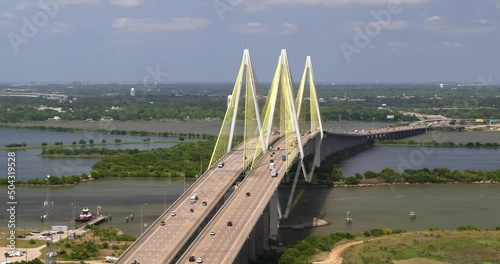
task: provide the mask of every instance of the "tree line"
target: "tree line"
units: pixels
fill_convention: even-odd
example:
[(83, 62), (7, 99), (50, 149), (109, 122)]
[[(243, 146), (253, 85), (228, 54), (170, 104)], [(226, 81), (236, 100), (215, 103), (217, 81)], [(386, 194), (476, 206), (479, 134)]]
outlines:
[(462, 171), (454, 170), (453, 171), (448, 168), (435, 168), (431, 170), (427, 168), (419, 169), (405, 169), (401, 174), (392, 168), (386, 168), (379, 172), (367, 171), (363, 174), (357, 173), (353, 176), (345, 178), (344, 184), (356, 185), (362, 183), (363, 180), (373, 179), (377, 179), (385, 183), (463, 183), (486, 182), (500, 182), (500, 169), (490, 171), (474, 170), (466, 170)]
[(182, 142), (170, 148), (155, 149), (148, 151), (143, 151), (130, 155), (107, 157), (96, 163), (92, 168), (91, 173), (92, 177), (97, 179), (108, 177), (151, 177), (160, 178), (186, 176), (187, 177), (195, 177), (206, 170), (212, 154), (213, 149), (215, 145), (215, 141), (206, 140), (208, 141)]
[(108, 156), (127, 155), (136, 154), (140, 152), (137, 148), (131, 149), (117, 149), (95, 148), (58, 148), (53, 147), (47, 148), (42, 149), (40, 156)]
[(387, 140), (379, 143), (377, 144), (384, 145), (397, 145), (418, 146), (422, 146), (445, 147), (477, 147), (496, 148), (500, 146), (500, 144), (496, 142), (490, 143), (473, 142), (463, 143), (455, 143), (451, 141), (447, 142), (436, 142), (435, 140), (431, 141), (424, 141), (420, 142), (413, 140)]

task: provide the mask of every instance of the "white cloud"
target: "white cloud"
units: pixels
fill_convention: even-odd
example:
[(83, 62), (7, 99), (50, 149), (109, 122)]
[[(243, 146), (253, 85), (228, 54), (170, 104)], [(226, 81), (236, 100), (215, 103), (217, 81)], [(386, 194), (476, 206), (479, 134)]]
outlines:
[(357, 28), (364, 30), (366, 28), (378, 28), (388, 30), (398, 30), (406, 28), (409, 24), (409, 22), (404, 20), (385, 21), (381, 20), (382, 21), (372, 21), (368, 22), (360, 21), (353, 21), (347, 25), (348, 30), (353, 30)]
[(263, 33), (268, 32), (268, 28), (264, 24), (257, 22), (248, 22), (250, 23), (240, 24), (235, 24), (231, 26), (231, 31), (246, 34), (250, 34)]
[(486, 33), (495, 30), (495, 28), (489, 24), (487, 20), (477, 20), (472, 26), (469, 22), (469, 25), (463, 25), (453, 24), (449, 22), (445, 19), (439, 16), (433, 16), (431, 17), (427, 17), (424, 21), (423, 25), (423, 29), (431, 31), (437, 33), (460, 34), (477, 34)]
[(298, 30), (298, 26), (294, 24), (288, 23), (284, 23), (280, 25), (279, 24), (278, 29), (279, 33), (284, 35), (288, 35), (295, 34)]
[[(239, 0), (248, 8), (246, 9), (252, 11), (265, 9), (266, 7), (278, 5), (282, 6), (287, 5), (297, 5), (320, 6), (336, 6), (359, 5), (383, 5), (392, 4), (397, 1), (391, 0)], [(400, 0), (396, 2), (400, 5), (412, 5), (421, 4), (431, 1), (429, 0)]]
[(408, 47), (411, 45), (407, 42), (401, 41), (391, 41), (387, 44), (391, 47), (394, 48), (403, 48)]
[(70, 32), (71, 30), (69, 25), (63, 22), (54, 22), (53, 24), (48, 27), (48, 30), (53, 33), (63, 33)]
[(16, 16), (12, 13), (7, 12), (3, 12), (1, 13), (0, 14), (0, 19), (12, 19)]
[(1, 13), (0, 14), (0, 25), (5, 24), (3, 25), (11, 24), (13, 19), (15, 18), (15, 15), (13, 13), (3, 12)]
[(113, 5), (124, 6), (138, 6), (142, 4), (143, 2), (143, 0), (111, 0), (111, 2), (109, 2)]
[(482, 24), (487, 24), (488, 22), (488, 20), (486, 19), (477, 19), (479, 20), (475, 20), (474, 22)]
[(192, 31), (201, 29), (208, 26), (211, 22), (207, 19), (196, 17), (184, 17), (180, 18), (174, 18), (170, 20), (139, 19), (121, 18), (116, 19), (112, 24), (112, 28), (120, 30), (135, 32), (142, 32), (146, 33), (157, 32), (188, 31)]
[(441, 21), (444, 19), (440, 16), (430, 16), (432, 17), (428, 17), (423, 20), (426, 22), (430, 22)]
[(463, 48), (464, 46), (465, 45), (459, 42), (457, 42), (445, 41), (440, 44), (444, 46), (444, 47), (457, 48)]
[(404, 20), (397, 20), (386, 22), (388, 21), (375, 21), (368, 23), (373, 25), (378, 24), (381, 26), (379, 27), (389, 30), (396, 30), (405, 28), (408, 24), (408, 22)]
[(295, 34), (298, 30), (298, 26), (294, 24), (290, 23), (284, 23), (277, 25), (268, 25), (258, 22), (248, 22), (250, 23), (238, 24), (232, 24), (230, 31), (245, 34), (260, 34), (265, 33), (285, 35), (290, 35)]
[(101, 2), (101, 0), (62, 0), (60, 1), (64, 4), (84, 5), (99, 5)]
[(18, 10), (24, 10), (30, 7), (32, 3), (32, 1), (26, 0), (19, 0), (15, 6), (15, 9)]

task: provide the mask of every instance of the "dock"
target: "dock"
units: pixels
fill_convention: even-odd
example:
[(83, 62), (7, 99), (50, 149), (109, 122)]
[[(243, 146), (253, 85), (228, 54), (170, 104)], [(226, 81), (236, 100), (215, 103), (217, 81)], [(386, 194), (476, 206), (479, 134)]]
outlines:
[(82, 223), (77, 226), (77, 228), (80, 228), (86, 226), (90, 226), (97, 225), (108, 220), (108, 217), (106, 216), (101, 215), (87, 222)]

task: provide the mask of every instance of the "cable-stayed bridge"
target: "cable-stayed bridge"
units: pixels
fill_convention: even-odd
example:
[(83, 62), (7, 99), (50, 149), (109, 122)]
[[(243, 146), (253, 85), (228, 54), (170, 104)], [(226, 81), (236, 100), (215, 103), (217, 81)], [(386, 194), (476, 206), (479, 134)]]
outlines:
[[(370, 133), (342, 134), (327, 133), (323, 130), (318, 100), (315, 87), (311, 58), (307, 56), (304, 70), (298, 90), (295, 94), (286, 51), (282, 49), (268, 95), (263, 97), (258, 86), (248, 50), (245, 49), (232, 94), (228, 98), (228, 106), (210, 163), (209, 169), (176, 200), (133, 244), (119, 259), (116, 263), (189, 263), (203, 261), (203, 263), (246, 263), (264, 250), (269, 248), (270, 242), (278, 236), (278, 219), (288, 217), (297, 182), (301, 173), (306, 181), (311, 182), (315, 166), (319, 167), (322, 160), (339, 150), (377, 139), (400, 138), (426, 132), (426, 128), (418, 126), (389, 131), (370, 131)], [(292, 191), (283, 212), (277, 196), (277, 189), (284, 176), (294, 164), (298, 164), (293, 180)], [(303, 161), (309, 154), (314, 156), (312, 170), (307, 171)], [(243, 175), (244, 179), (228, 198), (225, 195)], [(239, 121), (243, 123), (242, 133), (236, 133), (236, 125)]]

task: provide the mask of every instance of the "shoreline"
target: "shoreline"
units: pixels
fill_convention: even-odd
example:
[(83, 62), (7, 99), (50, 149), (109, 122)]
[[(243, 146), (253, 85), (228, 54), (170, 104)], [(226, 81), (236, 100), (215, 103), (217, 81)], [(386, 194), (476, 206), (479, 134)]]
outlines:
[[(297, 187), (302, 188), (328, 188), (332, 189), (339, 188), (354, 188), (358, 187), (362, 188), (367, 187), (397, 186), (405, 186), (428, 185), (445, 185), (462, 184), (466, 185), (479, 184), (499, 184), (500, 182), (492, 181), (477, 181), (475, 182), (456, 182), (434, 183), (410, 183), (406, 182), (390, 183), (362, 183), (354, 185), (344, 184), (340, 184), (336, 183), (332, 186), (322, 184), (320, 185), (302, 185), (298, 184)], [(123, 179), (128, 180), (157, 180), (159, 181), (175, 179), (182, 179), (183, 177), (170, 178), (144, 177), (107, 177), (98, 179), (93, 178), (81, 180), (80, 182), (71, 184), (67, 184), (49, 185), (51, 187), (72, 187), (82, 183), (85, 183), (93, 181), (108, 180), (119, 180)], [(18, 183), (17, 186), (36, 187), (47, 187), (47, 185), (37, 184), (32, 184)], [(278, 188), (291, 188), (291, 185), (282, 185)], [(196, 177), (186, 177), (186, 179), (193, 179)], [(6, 184), (0, 184), (1, 185), (8, 185)]]
[[(123, 145), (151, 144), (172, 143), (180, 143), (185, 141), (177, 140), (160, 140), (156, 141), (149, 141), (127, 142), (114, 142), (106, 143), (80, 144), (72, 145), (74, 144), (52, 145), (47, 145), (43, 146), (41, 145), (31, 146), (9, 147), (0, 147), (0, 151), (12, 151), (17, 150), (36, 149), (59, 148), (84, 148), (88, 147), (93, 148), (97, 146)], [(47, 155), (43, 155), (46, 157), (54, 157)], [(55, 157), (65, 157), (63, 156), (53, 156)], [(83, 156), (78, 156), (79, 158)], [(73, 158), (75, 157), (70, 157)]]
[(456, 182), (434, 183), (410, 183), (406, 182), (402, 183), (362, 183), (355, 185), (341, 184), (335, 185), (331, 188), (342, 188), (361, 187), (369, 187), (390, 186), (405, 186), (426, 185), (442, 185), (463, 184), (467, 184), (465, 185), (474, 184), (499, 184), (499, 182), (493, 181), (479, 181), (477, 182)]

